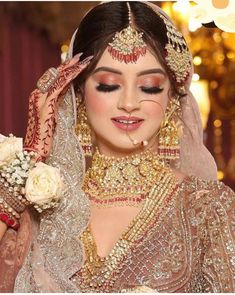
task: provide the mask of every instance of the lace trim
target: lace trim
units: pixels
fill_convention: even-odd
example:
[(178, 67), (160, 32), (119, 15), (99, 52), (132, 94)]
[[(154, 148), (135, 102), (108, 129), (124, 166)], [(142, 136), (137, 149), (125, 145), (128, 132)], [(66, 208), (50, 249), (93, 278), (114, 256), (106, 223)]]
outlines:
[[(84, 259), (84, 252), (83, 247), (78, 237), (86, 227), (88, 223), (90, 215), (90, 202), (81, 189), (81, 185), (84, 177), (85, 167), (85, 162), (78, 139), (74, 131), (74, 126), (73, 103), (70, 90), (66, 95), (64, 102), (60, 107), (57, 127), (53, 143), (53, 149), (47, 161), (48, 164), (59, 168), (64, 178), (65, 186), (62, 202), (54, 211), (50, 210), (42, 214), (40, 219), (39, 232), (38, 237), (34, 239), (31, 250), (35, 257), (41, 256), (42, 261), (30, 258), (29, 254), (24, 265), (18, 275), (15, 286), (15, 291), (19, 291), (24, 292), (25, 290), (21, 283), (26, 281), (30, 270), (28, 264), (30, 260), (32, 265), (36, 263), (37, 267), (30, 271), (36, 273), (40, 267), (49, 274), (59, 287), (60, 291), (73, 292), (77, 292), (78, 288), (68, 279), (82, 266)], [(40, 290), (43, 290), (43, 277), (35, 275), (35, 279)]]

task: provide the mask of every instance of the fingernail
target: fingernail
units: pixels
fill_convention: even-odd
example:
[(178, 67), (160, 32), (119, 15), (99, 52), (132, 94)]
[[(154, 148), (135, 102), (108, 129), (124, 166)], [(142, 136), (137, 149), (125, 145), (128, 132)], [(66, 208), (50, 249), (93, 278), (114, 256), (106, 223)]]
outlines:
[(83, 55), (83, 53), (79, 53), (73, 56), (73, 58), (74, 60), (79, 61), (81, 56)]
[(79, 63), (81, 64), (85, 64), (89, 62), (94, 56), (90, 56), (86, 58)]

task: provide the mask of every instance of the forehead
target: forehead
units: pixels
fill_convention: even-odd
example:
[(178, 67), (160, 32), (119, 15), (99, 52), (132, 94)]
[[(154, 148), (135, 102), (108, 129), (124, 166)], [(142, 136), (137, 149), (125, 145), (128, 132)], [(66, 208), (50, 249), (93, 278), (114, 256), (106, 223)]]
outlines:
[(163, 69), (156, 57), (147, 49), (146, 53), (144, 56), (140, 56), (136, 62), (137, 63), (129, 63), (121, 62), (113, 58), (110, 54), (106, 47), (106, 49), (99, 60), (96, 66), (96, 68), (103, 67), (111, 67), (125, 73), (128, 72), (139, 72), (150, 69), (154, 68), (158, 68)]

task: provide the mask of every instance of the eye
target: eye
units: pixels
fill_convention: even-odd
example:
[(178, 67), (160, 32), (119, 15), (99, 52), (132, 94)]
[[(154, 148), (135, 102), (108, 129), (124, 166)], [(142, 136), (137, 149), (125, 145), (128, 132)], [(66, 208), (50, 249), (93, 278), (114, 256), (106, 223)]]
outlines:
[(146, 87), (143, 86), (139, 88), (144, 92), (148, 94), (156, 94), (162, 92), (164, 89), (160, 87)]
[(117, 85), (112, 85), (104, 84), (100, 83), (97, 87), (96, 85), (96, 89), (101, 92), (111, 92), (116, 90), (121, 86)]

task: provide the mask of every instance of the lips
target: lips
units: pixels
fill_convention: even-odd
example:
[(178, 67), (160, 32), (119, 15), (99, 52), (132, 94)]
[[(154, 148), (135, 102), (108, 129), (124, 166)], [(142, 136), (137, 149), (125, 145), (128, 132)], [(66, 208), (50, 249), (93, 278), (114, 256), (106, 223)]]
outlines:
[(124, 116), (121, 116), (112, 118), (111, 119), (115, 126), (119, 128), (119, 129), (131, 131), (138, 129), (141, 125), (143, 122), (145, 120), (138, 117), (134, 117), (132, 116), (130, 117)]

